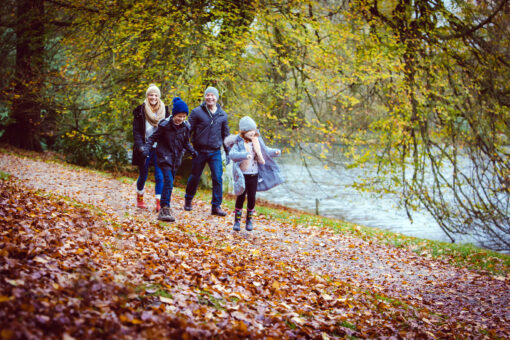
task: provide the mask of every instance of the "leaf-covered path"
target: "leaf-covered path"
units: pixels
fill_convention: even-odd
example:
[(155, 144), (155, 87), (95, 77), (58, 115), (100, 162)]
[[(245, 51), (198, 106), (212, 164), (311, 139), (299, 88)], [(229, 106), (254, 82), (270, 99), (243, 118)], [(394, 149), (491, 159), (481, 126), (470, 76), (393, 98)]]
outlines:
[[(382, 338), (485, 338), (510, 337), (510, 279), (458, 268), (417, 254), (405, 248), (397, 248), (354, 235), (340, 234), (320, 226), (300, 226), (257, 215), (255, 231), (235, 233), (231, 230), (232, 210), (226, 218), (209, 216), (210, 204), (196, 200), (194, 212), (182, 211), (182, 190), (175, 190), (172, 200), (177, 223), (159, 224), (153, 211), (141, 211), (134, 208), (134, 185), (89, 170), (7, 154), (0, 154), (0, 169), (19, 180), (2, 184), (0, 207), (0, 263), (0, 318), (2, 338), (47, 334), (70, 337), (141, 337), (156, 338), (161, 336), (282, 338), (333, 338), (337, 337)], [(68, 197), (74, 202), (85, 204), (92, 212), (64, 203), (60, 197)], [(29, 190), (42, 190), (36, 196)]]

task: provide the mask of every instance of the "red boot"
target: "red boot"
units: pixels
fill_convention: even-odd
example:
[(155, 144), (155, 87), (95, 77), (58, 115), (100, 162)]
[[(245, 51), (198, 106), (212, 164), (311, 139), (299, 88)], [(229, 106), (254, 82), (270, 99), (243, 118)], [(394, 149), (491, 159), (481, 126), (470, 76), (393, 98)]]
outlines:
[(156, 198), (156, 212), (159, 212), (161, 210), (160, 199)]
[(147, 208), (143, 199), (143, 194), (141, 194), (137, 193), (137, 208), (144, 209), (146, 209)]

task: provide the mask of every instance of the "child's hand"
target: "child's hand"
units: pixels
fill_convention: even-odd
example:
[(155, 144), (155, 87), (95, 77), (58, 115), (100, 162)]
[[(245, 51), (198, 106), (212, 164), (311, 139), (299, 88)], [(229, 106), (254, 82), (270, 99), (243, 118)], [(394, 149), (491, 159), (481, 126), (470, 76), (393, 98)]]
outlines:
[(248, 154), (247, 157), (248, 160), (252, 159), (254, 157), (250, 154)]
[(276, 150), (275, 154), (278, 155), (280, 155), (281, 151), (280, 153), (280, 150)]

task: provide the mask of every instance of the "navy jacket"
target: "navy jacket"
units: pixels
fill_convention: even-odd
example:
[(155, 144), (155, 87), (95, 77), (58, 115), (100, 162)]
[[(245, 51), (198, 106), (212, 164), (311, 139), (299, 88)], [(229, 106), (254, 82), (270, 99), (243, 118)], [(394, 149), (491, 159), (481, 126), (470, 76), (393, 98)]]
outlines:
[(146, 155), (152, 145), (157, 141), (156, 151), (158, 162), (158, 166), (161, 168), (171, 169), (174, 173), (180, 165), (185, 150), (188, 150), (192, 154), (196, 153), (189, 141), (190, 127), (189, 123), (186, 121), (179, 125), (174, 124), (171, 117), (169, 117), (159, 122), (157, 130), (149, 137), (145, 145)]
[[(141, 150), (144, 146), (146, 141), (145, 138), (145, 130), (146, 132), (145, 123), (145, 119), (144, 106), (143, 104), (136, 107), (133, 111), (133, 137), (134, 141), (133, 145), (132, 164), (134, 165), (143, 166), (146, 158)], [(168, 107), (169, 106), (165, 106), (165, 118), (169, 117), (170, 113)]]
[[(205, 102), (203, 104), (192, 110), (189, 116), (188, 120), (191, 126), (192, 144), (197, 151), (208, 152), (219, 150), (223, 144), (223, 140), (229, 135), (228, 117), (224, 110), (217, 104), (218, 109), (216, 113), (212, 115), (208, 112)], [(228, 153), (228, 148), (224, 146), (226, 152)]]

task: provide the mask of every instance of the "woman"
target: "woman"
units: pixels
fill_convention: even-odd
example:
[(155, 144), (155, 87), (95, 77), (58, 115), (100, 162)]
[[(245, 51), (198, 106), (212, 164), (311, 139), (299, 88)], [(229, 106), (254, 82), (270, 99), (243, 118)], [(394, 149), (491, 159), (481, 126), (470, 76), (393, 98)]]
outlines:
[(155, 85), (151, 83), (146, 92), (146, 97), (143, 103), (134, 109), (133, 114), (133, 135), (134, 139), (132, 164), (138, 166), (139, 174), (136, 184), (137, 198), (137, 207), (143, 209), (147, 208), (143, 199), (145, 182), (146, 182), (150, 165), (154, 164), (155, 182), (156, 211), (160, 211), (160, 200), (163, 187), (163, 175), (161, 170), (158, 165), (156, 151), (156, 142), (151, 147), (147, 157), (144, 156), (144, 145), (147, 139), (153, 134), (161, 120), (169, 116), (169, 110), (160, 99), (161, 93), (159, 88)]

